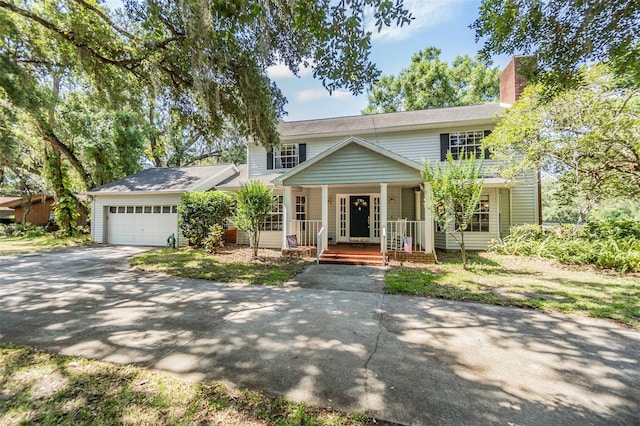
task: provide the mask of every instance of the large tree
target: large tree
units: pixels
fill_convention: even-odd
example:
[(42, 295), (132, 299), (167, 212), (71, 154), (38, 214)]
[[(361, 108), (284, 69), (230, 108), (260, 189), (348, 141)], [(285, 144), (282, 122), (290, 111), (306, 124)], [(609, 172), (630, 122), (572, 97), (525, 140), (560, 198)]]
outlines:
[(369, 104), (363, 112), (367, 114), (385, 112), (480, 104), (496, 100), (499, 95), (499, 70), (492, 66), (491, 61), (465, 56), (457, 56), (450, 65), (439, 59), (442, 50), (432, 47), (428, 47), (412, 56), (411, 64), (408, 68), (401, 71), (397, 76), (391, 75), (382, 76), (374, 85), (369, 95)]
[(483, 53), (489, 56), (497, 54), (532, 54), (537, 59), (537, 67), (528, 69), (529, 78), (541, 77), (546, 82), (571, 87), (578, 79), (581, 65), (598, 61), (608, 61), (618, 75), (627, 75), (636, 86), (640, 86), (640, 3), (636, 0), (493, 0), (483, 0), (478, 18), (472, 26), (476, 32), (476, 38), (484, 41)]
[(501, 172), (505, 176), (512, 177), (530, 168), (541, 168), (558, 179), (565, 197), (583, 201), (579, 206), (579, 221), (583, 220), (588, 212), (600, 200), (619, 197), (636, 199), (640, 194), (640, 94), (637, 90), (626, 88), (623, 81), (613, 76), (610, 70), (604, 64), (582, 70), (582, 78), (590, 84), (561, 92), (549, 100), (546, 89), (542, 84), (532, 85), (525, 90), (521, 99), (508, 109), (489, 137), (483, 141), (493, 154), (493, 158), (506, 160)]

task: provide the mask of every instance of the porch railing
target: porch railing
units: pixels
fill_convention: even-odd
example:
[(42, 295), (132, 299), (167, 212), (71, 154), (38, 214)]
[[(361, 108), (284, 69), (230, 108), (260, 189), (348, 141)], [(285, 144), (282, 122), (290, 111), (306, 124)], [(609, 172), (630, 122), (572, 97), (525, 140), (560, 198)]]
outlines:
[(392, 251), (424, 252), (425, 226), (424, 221), (411, 221), (399, 219), (401, 220), (389, 221), (387, 223), (387, 250)]
[(322, 220), (292, 220), (290, 223), (290, 230), (291, 234), (295, 234), (297, 236), (298, 244), (302, 246), (317, 246), (317, 236), (319, 231), (322, 226)]
[(324, 247), (324, 240), (323, 235), (326, 230), (324, 227), (321, 227), (316, 236), (318, 244), (317, 243), (316, 263), (319, 263), (320, 258), (322, 254), (326, 249), (326, 247)]

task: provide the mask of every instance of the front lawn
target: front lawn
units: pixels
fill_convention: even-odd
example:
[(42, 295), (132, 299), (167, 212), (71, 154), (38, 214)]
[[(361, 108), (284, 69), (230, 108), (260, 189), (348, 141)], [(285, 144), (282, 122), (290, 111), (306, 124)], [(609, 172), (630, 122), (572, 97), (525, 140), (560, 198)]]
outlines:
[(69, 237), (58, 237), (53, 234), (48, 233), (44, 235), (30, 236), (8, 237), (4, 236), (0, 237), (0, 256), (5, 255), (20, 254), (43, 251), (65, 247), (89, 244), (91, 241), (91, 235), (84, 235)]
[(220, 253), (212, 255), (201, 249), (161, 249), (139, 255), (133, 258), (130, 263), (134, 267), (149, 271), (159, 271), (182, 277), (203, 279), (220, 282), (228, 282), (273, 285), (281, 285), (303, 270), (311, 262), (307, 260), (281, 257), (279, 250), (260, 249), (258, 258), (253, 260), (251, 248), (243, 247), (224, 248)]
[(635, 328), (640, 328), (640, 275), (604, 271), (593, 268), (561, 266), (548, 260), (515, 256), (498, 255), (491, 253), (476, 253), (469, 255), (469, 270), (462, 269), (459, 253), (448, 253), (439, 257), (443, 264), (423, 267), (395, 267), (385, 275), (387, 293), (403, 293), (448, 299), (536, 309), (548, 312), (559, 312), (580, 314), (594, 317), (611, 319)]
[(246, 390), (232, 391), (217, 383), (189, 383), (166, 373), (154, 372), (138, 367), (117, 365), (75, 357), (51, 355), (31, 348), (0, 343), (0, 425), (32, 424), (45, 425), (183, 425), (202, 424), (245, 425), (353, 425), (376, 424), (375, 420), (360, 414), (349, 415), (327, 409), (319, 409)]

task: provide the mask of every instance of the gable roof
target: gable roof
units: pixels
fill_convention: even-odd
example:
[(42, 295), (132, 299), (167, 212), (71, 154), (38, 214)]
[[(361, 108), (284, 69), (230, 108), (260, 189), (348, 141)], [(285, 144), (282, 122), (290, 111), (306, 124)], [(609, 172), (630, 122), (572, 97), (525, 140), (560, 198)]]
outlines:
[(302, 163), (290, 170), (278, 176), (273, 181), (275, 185), (283, 184), (285, 180), (289, 179), (299, 174), (330, 157), (339, 151), (350, 145), (355, 145), (393, 161), (401, 164), (410, 169), (413, 169), (419, 173), (422, 169), (421, 165), (400, 155), (376, 145), (372, 144), (361, 138), (353, 136), (344, 139), (335, 145), (310, 159)]
[[(13, 209), (20, 207), (28, 201), (29, 197), (0, 197), (0, 207), (3, 207)], [(34, 205), (45, 201), (54, 198), (54, 195), (39, 193), (32, 195), (31, 200), (31, 204)]]
[(221, 164), (209, 166), (195, 166), (168, 168), (150, 168), (94, 189), (88, 192), (92, 195), (115, 194), (134, 194), (151, 192), (180, 193), (189, 191), (210, 190), (230, 176), (238, 173), (238, 169), (232, 164)]
[(443, 125), (460, 124), (469, 125), (491, 123), (497, 120), (497, 115), (507, 107), (497, 103), (490, 103), (478, 105), (397, 112), (298, 121), (280, 123), (278, 129), (281, 139), (285, 140), (303, 137), (307, 138), (345, 135), (377, 133), (442, 127)]

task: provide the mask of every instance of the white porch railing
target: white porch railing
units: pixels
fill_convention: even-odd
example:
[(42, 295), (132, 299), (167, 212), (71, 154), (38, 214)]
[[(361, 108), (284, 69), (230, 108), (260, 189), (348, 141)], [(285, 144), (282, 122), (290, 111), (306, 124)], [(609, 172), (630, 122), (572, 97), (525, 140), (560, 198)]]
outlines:
[(292, 220), (290, 223), (290, 233), (297, 235), (298, 244), (302, 246), (317, 246), (317, 236), (322, 225), (322, 220)]
[(425, 252), (424, 244), (425, 234), (425, 225), (424, 221), (409, 221), (401, 219), (400, 220), (390, 221), (387, 222), (387, 249), (390, 251), (400, 251)]
[(326, 249), (326, 247), (324, 247), (324, 240), (323, 235), (326, 230), (323, 226), (317, 233), (317, 242), (318, 242), (317, 246), (316, 263), (319, 263), (319, 259), (322, 254)]

